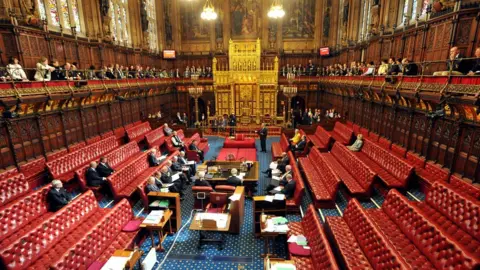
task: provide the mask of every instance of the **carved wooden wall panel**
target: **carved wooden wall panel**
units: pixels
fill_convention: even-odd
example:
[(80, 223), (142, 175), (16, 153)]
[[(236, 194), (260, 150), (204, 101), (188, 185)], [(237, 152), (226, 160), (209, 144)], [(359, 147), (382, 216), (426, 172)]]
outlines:
[(98, 115), (98, 129), (100, 134), (102, 134), (108, 132), (112, 130), (112, 124), (110, 112), (109, 105), (105, 104), (103, 105), (99, 105), (97, 109)]
[(65, 129), (65, 134), (68, 146), (69, 145), (82, 141), (83, 139), (84, 141), (83, 132), (83, 127), (81, 124), (81, 119), (79, 110), (68, 110), (70, 111), (65, 111), (64, 115)]
[(39, 123), (41, 136), (43, 143), (46, 154), (62, 148), (66, 147), (65, 142), (65, 135), (63, 132), (63, 125), (60, 114), (49, 114), (41, 117)]
[(0, 163), (1, 168), (8, 168), (15, 165), (15, 160), (14, 162), (13, 154), (10, 147), (7, 132), (7, 128), (3, 122), (0, 128)]
[(111, 114), (111, 118), (112, 128), (115, 129), (116, 129), (122, 126), (123, 125), (122, 121), (123, 117), (121, 109), (120, 104), (119, 102), (112, 102), (110, 106)]
[(37, 126), (36, 120), (32, 117), (27, 119), (17, 120), (11, 122), (10, 131), (12, 137), (13, 148), (18, 160), (28, 160), (42, 155), (42, 149), (40, 139), (41, 138), (39, 130)]

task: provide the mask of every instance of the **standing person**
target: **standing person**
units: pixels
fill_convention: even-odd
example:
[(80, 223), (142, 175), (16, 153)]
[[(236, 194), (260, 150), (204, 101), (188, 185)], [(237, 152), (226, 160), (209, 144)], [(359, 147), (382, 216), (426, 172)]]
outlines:
[(229, 118), (229, 126), (231, 127), (230, 130), (230, 136), (233, 136), (235, 131), (234, 129), (236, 128), (234, 128), (236, 125), (236, 117), (234, 113), (232, 111), (232, 113)]
[(261, 151), (262, 152), (266, 153), (266, 141), (268, 133), (268, 129), (266, 128), (266, 124), (264, 123), (262, 123), (262, 128), (258, 131), (257, 131), (260, 137)]

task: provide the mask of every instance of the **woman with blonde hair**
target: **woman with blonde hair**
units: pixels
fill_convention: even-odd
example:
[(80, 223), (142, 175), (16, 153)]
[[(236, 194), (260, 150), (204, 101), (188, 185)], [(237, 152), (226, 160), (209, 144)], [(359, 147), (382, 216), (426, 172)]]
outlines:
[(41, 57), (39, 61), (36, 65), (36, 72), (34, 77), (35, 81), (50, 81), (51, 79), (51, 72), (55, 70), (55, 68), (51, 66), (48, 65), (48, 59), (45, 57)]

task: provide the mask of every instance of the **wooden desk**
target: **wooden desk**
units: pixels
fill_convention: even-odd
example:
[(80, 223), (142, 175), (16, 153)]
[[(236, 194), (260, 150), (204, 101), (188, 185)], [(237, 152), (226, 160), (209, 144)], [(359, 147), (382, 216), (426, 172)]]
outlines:
[[(142, 223), (139, 227), (144, 228), (149, 231), (152, 244), (152, 248), (154, 245), (156, 250), (162, 252), (164, 251), (163, 245), (162, 245), (167, 235), (173, 233), (172, 230), (171, 217), (173, 213), (174, 212), (168, 209), (164, 212), (164, 214), (159, 224), (146, 224)], [(154, 234), (155, 230), (158, 234), (159, 238), (159, 243), (156, 247), (155, 245), (154, 240)], [(168, 224), (169, 229), (168, 233), (164, 233), (164, 229), (167, 222)]]
[[(216, 224), (212, 225), (211, 221), (216, 222), (213, 220), (197, 220), (197, 215), (200, 213), (196, 213), (193, 219), (189, 228), (191, 230), (199, 232), (199, 239), (197, 247), (199, 250), (203, 244), (212, 243), (218, 244), (218, 249), (222, 251), (225, 240), (225, 237), (224, 233), (228, 232), (230, 228), (231, 218), (231, 214), (224, 214), (228, 216), (227, 217), (226, 225), (224, 228), (220, 228), (216, 227)], [(211, 232), (217, 232), (222, 233), (220, 239), (209, 239), (202, 233), (206, 231)], [(210, 221), (208, 222), (209, 226), (208, 227), (206, 221)]]
[[(265, 231), (266, 224), (269, 219), (272, 219), (276, 217), (274, 216), (267, 216), (264, 224), (260, 220), (260, 226), (261, 232), (260, 230), (260, 235), (264, 240), (264, 253), (260, 255), (262, 256), (260, 257), (275, 257), (278, 255), (271, 253), (270, 246), (270, 242), (274, 243), (277, 236), (281, 235), (285, 235), (288, 233), (286, 232), (277, 232)], [(261, 215), (260, 218), (261, 220)]]
[[(242, 162), (238, 161), (205, 161), (202, 166), (206, 166), (206, 164), (214, 164), (211, 166), (220, 166), (223, 170), (213, 175), (213, 178), (205, 179), (214, 187), (217, 185), (222, 185), (227, 184), (227, 180), (230, 175), (230, 170), (234, 168), (238, 170), (238, 174), (243, 172), (240, 170)], [(258, 161), (253, 161), (252, 167), (248, 171), (243, 179), (243, 185), (245, 188), (245, 193), (251, 197), (259, 179), (260, 166)], [(198, 166), (197, 169), (197, 173), (202, 167)]]
[(254, 232), (256, 237), (259, 237), (261, 232), (260, 220), (260, 216), (262, 212), (267, 215), (274, 216), (286, 216), (286, 200), (273, 200), (273, 202), (265, 201), (265, 196), (253, 196), (253, 208)]
[(287, 260), (279, 258), (273, 258), (267, 257), (265, 258), (264, 259), (264, 270), (270, 270), (274, 266), (277, 264), (286, 264), (295, 266), (295, 262), (292, 260)]
[[(131, 258), (127, 260), (125, 265), (124, 268), (127, 269), (134, 269), (135, 265), (139, 262), (140, 259), (143, 254), (143, 250), (116, 250), (112, 255), (110, 258), (115, 257), (122, 257), (129, 258), (127, 257)], [(108, 269), (108, 260), (107, 263), (104, 265), (105, 269)]]
[(230, 230), (228, 231), (231, 233), (239, 234), (241, 229), (242, 223), (243, 225), (245, 206), (245, 189), (243, 186), (239, 186), (237, 187), (236, 187), (235, 191), (232, 196), (239, 195), (240, 199), (236, 201), (230, 201), (230, 205), (229, 212), (231, 216)]
[[(171, 222), (173, 232), (177, 232), (181, 227), (181, 211), (180, 196), (178, 193), (160, 192), (149, 192), (148, 195), (148, 202), (150, 205), (153, 201), (158, 200), (167, 200), (169, 201), (169, 205), (168, 209), (172, 211)], [(163, 209), (161, 208), (155, 207), (151, 207), (151, 210)]]

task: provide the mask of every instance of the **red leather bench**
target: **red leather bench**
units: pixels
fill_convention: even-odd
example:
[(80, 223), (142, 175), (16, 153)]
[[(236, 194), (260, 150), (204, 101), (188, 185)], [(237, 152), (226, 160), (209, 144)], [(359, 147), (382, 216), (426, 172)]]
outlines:
[(60, 149), (53, 151), (55, 152), (50, 152), (46, 154), (46, 157), (47, 161), (52, 161), (61, 157), (65, 156), (68, 152), (69, 151), (65, 148), (60, 148)]
[(102, 216), (97, 225), (89, 230), (78, 242), (53, 261), (50, 265), (52, 269), (63, 269), (67, 270), (74, 269), (86, 269), (98, 259), (103, 263), (118, 249), (125, 249), (132, 248), (139, 231), (126, 232), (122, 230), (128, 222), (134, 220), (133, 213), (130, 205), (126, 199), (124, 199), (114, 206), (106, 215)]
[(13, 175), (6, 179), (0, 180), (0, 207), (3, 207), (9, 203), (12, 202), (28, 193), (30, 191), (30, 187), (23, 174), (19, 173), (20, 174)]
[(117, 128), (113, 131), (114, 133), (114, 135), (118, 141), (122, 143), (124, 140), (126, 134), (125, 130), (126, 129), (122, 126)]
[(383, 148), (387, 150), (390, 150), (391, 148), (392, 142), (389, 140), (383, 137), (379, 137), (378, 142), (379, 145)]
[(115, 134), (113, 130), (109, 131), (105, 131), (107, 132), (103, 133), (100, 135), (101, 139), (104, 139), (111, 136), (115, 136)]
[[(130, 163), (134, 159), (140, 154), (140, 150), (137, 143), (134, 141), (122, 146), (115, 150), (105, 155), (109, 164), (113, 169), (118, 170)], [(75, 175), (77, 179), (82, 190), (84, 191), (92, 188), (87, 186), (87, 182), (85, 178), (85, 174), (90, 165), (87, 164), (75, 171)]]
[(74, 176), (75, 170), (93, 160), (111, 151), (117, 147), (118, 143), (115, 137), (110, 137), (96, 143), (89, 145), (85, 147), (80, 150), (70, 153), (62, 157), (46, 163), (48, 169), (50, 173), (54, 179), (58, 179), (66, 182), (70, 181)]
[(274, 142), (271, 144), (272, 160), (276, 160), (280, 158), (281, 158), (281, 154), (288, 151), (289, 145), (288, 140), (285, 134), (282, 134), (279, 142)]
[(353, 135), (353, 130), (342, 123), (338, 121), (337, 121), (334, 126), (334, 130), (330, 132), (330, 134), (334, 139), (335, 141), (340, 143), (344, 145), (348, 145), (352, 141)]
[(315, 133), (311, 135), (307, 135), (308, 139), (312, 142), (314, 146), (320, 150), (322, 152), (324, 152), (328, 151), (330, 145), (333, 140), (332, 136), (322, 127), (321, 126), (317, 126)]
[[(201, 150), (202, 150), (205, 156), (208, 151), (209, 151), (209, 146), (208, 139), (206, 138), (202, 138), (201, 139), (200, 134), (196, 133), (185, 142), (185, 150), (186, 156), (188, 160), (193, 160), (197, 162), (201, 160), (200, 159), (198, 155), (195, 151), (191, 151), (188, 149), (190, 145), (193, 141), (197, 141), (198, 142), (197, 147)], [(180, 130), (182, 134), (183, 134), (183, 130)]]
[(46, 165), (46, 160), (43, 156), (39, 158), (35, 159), (19, 165), (19, 169), (21, 173), (25, 176), (26, 181), (32, 186), (30, 187), (36, 187), (42, 184), (43, 184), (44, 179), (46, 170), (45, 171)]
[(463, 195), (464, 196), (468, 196), (478, 201), (480, 201), (480, 187), (478, 184), (474, 184), (463, 179), (456, 175), (451, 175), (450, 180), (450, 184), (453, 189), (458, 193)]
[(318, 149), (312, 149), (308, 157), (299, 158), (299, 163), (305, 175), (308, 184), (312, 192), (315, 207), (320, 208), (335, 208), (335, 200), (339, 185), (341, 181), (337, 174), (335, 174), (329, 163), (326, 160), (326, 155), (321, 154)]
[(420, 209), (422, 214), (430, 220), (437, 228), (441, 228), (461, 246), (472, 254), (477, 254), (477, 261), (480, 261), (480, 203), (472, 198), (464, 196), (455, 191), (449, 184), (436, 181), (426, 195), (425, 201), (420, 203), (414, 203)]
[(426, 163), (426, 159), (416, 154), (411, 152), (406, 152), (406, 161), (410, 164), (415, 167), (415, 173), (419, 182), (421, 188), (424, 193), (427, 193), (429, 188), (437, 181), (447, 182), (449, 177), (449, 173), (448, 169), (441, 168), (440, 165), (434, 163), (430, 161)]
[(353, 269), (413, 269), (413, 267), (407, 263), (395, 247), (381, 231), (377, 227), (358, 201), (354, 197), (348, 204), (343, 217), (327, 217), (326, 220), (327, 231), (338, 251), (338, 258), (344, 268)]
[(157, 146), (160, 147), (165, 141), (165, 136), (163, 130), (163, 126), (160, 127), (145, 134), (145, 139), (148, 146), (150, 148)]
[(292, 167), (292, 174), (293, 178), (296, 182), (294, 194), (292, 198), (286, 200), (287, 211), (291, 212), (295, 212), (299, 211), (299, 207), (303, 198), (305, 191), (305, 187), (303, 179), (297, 164), (293, 155), (291, 151), (288, 151), (287, 154), (289, 158), (291, 167)]
[(366, 138), (360, 152), (351, 152), (373, 170), (377, 175), (388, 188), (404, 188), (407, 186), (413, 171), (413, 166), (408, 164), (407, 162), (401, 159), (367, 139)]
[(0, 174), (0, 180), (3, 180), (11, 177), (19, 173), (18, 169), (15, 167), (11, 167), (13, 168), (6, 169), (1, 171)]
[[(87, 191), (63, 208), (58, 211), (47, 216), (42, 215), (41, 219), (37, 218), (35, 225), (28, 228), (22, 228), (18, 237), (14, 235), (2, 242), (0, 249), (0, 258), (6, 269), (23, 269), (34, 263), (40, 264), (36, 269), (46, 269), (45, 265), (48, 265), (57, 254), (61, 254), (69, 247), (74, 244), (91, 228), (92, 228), (109, 209), (100, 209), (92, 191)], [(5, 243), (12, 237), (16, 238)]]
[(145, 139), (145, 134), (146, 134), (151, 131), (151, 128), (149, 122), (144, 122), (138, 125), (134, 125), (134, 126), (127, 129), (126, 130), (127, 137), (129, 141), (136, 141), (137, 143)]
[(89, 145), (97, 142), (101, 140), (102, 139), (100, 135), (96, 135), (98, 136), (91, 137), (86, 139), (86, 144)]
[(76, 143), (69, 146), (68, 149), (68, 153), (71, 153), (79, 150), (83, 148), (87, 145), (85, 141), (81, 141), (81, 142)]
[[(107, 180), (114, 196), (115, 200), (119, 200), (124, 198), (128, 198), (137, 190), (137, 186), (142, 183), (146, 181), (155, 171), (160, 170), (158, 166), (154, 167), (150, 167), (148, 161), (147, 157), (150, 150), (143, 153), (137, 157), (129, 163), (120, 169), (114, 172), (111, 176), (107, 177)], [(157, 152), (157, 155), (160, 156), (160, 153)]]
[[(389, 192), (381, 208), (385, 213), (400, 229), (403, 233), (429, 260), (438, 269), (477, 269), (480, 265), (479, 258), (479, 254), (473, 254), (461, 246), (458, 241), (450, 236), (447, 230), (434, 224), (428, 217), (423, 214), (421, 209), (402, 195), (396, 190), (392, 188)], [(451, 225), (449, 229), (455, 229)]]
[(294, 261), (297, 269), (301, 270), (312, 269), (339, 269), (335, 260), (335, 257), (331, 249), (321, 223), (320, 223), (318, 215), (313, 205), (309, 205), (305, 215), (300, 222), (291, 222), (288, 224), (289, 230), (287, 237), (294, 235), (304, 235), (306, 238), (311, 251), (311, 256), (301, 256), (289, 254), (290, 259)]
[(407, 150), (403, 147), (397, 144), (391, 144), (391, 153), (400, 158), (405, 158)]
[(373, 181), (376, 175), (370, 168), (343, 145), (337, 142), (335, 142), (330, 153), (324, 153), (323, 156), (329, 165), (338, 176), (351, 194), (355, 196), (367, 196), (370, 194)]
[(177, 151), (168, 156), (159, 166), (155, 167), (154, 166), (154, 170), (149, 172), (149, 174), (142, 174), (142, 178), (135, 182), (137, 183), (136, 190), (139, 195), (142, 202), (146, 210), (149, 206), (148, 201), (148, 197), (146, 191), (147, 182), (149, 177), (153, 175), (155, 172), (160, 171), (162, 167), (166, 164), (167, 161), (171, 160), (174, 156), (178, 156), (179, 152)]
[(226, 137), (224, 143), (223, 148), (255, 148), (255, 140), (254, 138), (246, 137), (245, 134), (236, 134), (235, 138), (233, 139), (229, 137)]

